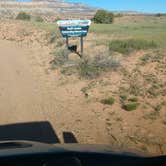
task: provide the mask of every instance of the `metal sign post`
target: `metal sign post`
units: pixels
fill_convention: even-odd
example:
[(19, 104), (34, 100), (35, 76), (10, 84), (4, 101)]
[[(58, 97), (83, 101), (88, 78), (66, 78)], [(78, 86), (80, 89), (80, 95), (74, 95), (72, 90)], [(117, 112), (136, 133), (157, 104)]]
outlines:
[(66, 37), (66, 43), (67, 49), (69, 46), (69, 39), (70, 38)]
[[(88, 31), (91, 24), (91, 21), (89, 20), (60, 20), (58, 21), (57, 22), (57, 23), (59, 27), (60, 31), (62, 35), (62, 36), (66, 38), (66, 45), (69, 50), (76, 53), (81, 57), (83, 56), (83, 37), (87, 36)], [(76, 50), (77, 46), (71, 46), (70, 48), (69, 43), (69, 38), (72, 37), (80, 37), (80, 45), (81, 49), (79, 54)]]
[(81, 35), (80, 39), (81, 49), (81, 58), (83, 55), (83, 37)]

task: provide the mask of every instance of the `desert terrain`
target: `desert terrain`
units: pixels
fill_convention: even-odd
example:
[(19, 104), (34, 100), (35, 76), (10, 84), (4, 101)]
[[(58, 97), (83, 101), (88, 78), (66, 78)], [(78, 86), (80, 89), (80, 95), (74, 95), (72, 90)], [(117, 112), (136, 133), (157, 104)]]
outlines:
[[(77, 139), (79, 143), (102, 144), (108, 144), (117, 147), (136, 149), (140, 151), (158, 154), (165, 154), (166, 152), (166, 85), (166, 17), (146, 16), (123, 16), (115, 19), (115, 23), (108, 25), (92, 24), (88, 36), (84, 39), (85, 45), (84, 58), (80, 59), (75, 53), (69, 53), (69, 60), (62, 57), (65, 50), (65, 41), (61, 36), (55, 23), (38, 23), (33, 21), (29, 22), (9, 19), (1, 19), (0, 28), (0, 125), (15, 124), (17, 123), (49, 121), (63, 144), (62, 131), (71, 132)], [(119, 47), (117, 40), (130, 42), (130, 40), (138, 44), (132, 47), (127, 51)], [(70, 39), (70, 44), (79, 44), (79, 39)], [(142, 47), (138, 41), (146, 41)]]

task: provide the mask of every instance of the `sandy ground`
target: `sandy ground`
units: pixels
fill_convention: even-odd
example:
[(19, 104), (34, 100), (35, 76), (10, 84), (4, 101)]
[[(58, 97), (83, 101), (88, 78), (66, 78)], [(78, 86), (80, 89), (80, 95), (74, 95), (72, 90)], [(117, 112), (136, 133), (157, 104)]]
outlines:
[[(137, 110), (131, 112), (127, 112), (121, 108), (121, 104), (119, 98), (119, 88), (123, 83), (127, 83), (123, 76), (122, 72), (111, 71), (107, 73), (103, 73), (101, 77), (91, 80), (80, 78), (74, 74), (69, 76), (63, 74), (58, 70), (51, 70), (49, 62), (52, 60), (51, 47), (46, 40), (44, 32), (31, 28), (23, 24), (10, 23), (6, 22), (0, 26), (0, 104), (0, 141), (18, 135), (17, 139), (25, 139), (27, 135), (30, 139), (48, 135), (49, 125), (52, 127), (54, 134), (51, 134), (51, 137), (57, 136), (60, 140), (59, 142), (64, 143), (64, 132), (75, 136), (78, 143), (107, 144), (112, 145), (117, 147), (132, 148), (146, 152), (161, 154), (166, 154), (166, 139), (165, 106), (162, 107), (158, 115), (151, 106), (156, 105), (164, 101), (164, 97), (159, 96), (151, 101), (139, 98), (141, 103), (151, 102), (154, 105), (150, 106), (141, 104)], [(133, 71), (139, 61), (139, 58), (144, 55), (144, 52), (139, 52), (132, 56), (126, 57), (121, 63), (129, 72)], [(164, 74), (158, 70), (152, 70), (151, 64), (147, 64), (145, 69), (141, 67), (142, 72), (158, 75), (163, 77), (161, 81), (165, 80)], [(114, 105), (110, 106), (101, 104), (100, 100), (109, 96), (113, 96), (116, 101)], [(49, 141), (49, 137), (45, 137), (46, 142), (56, 143), (59, 141)], [(81, 90), (87, 88), (87, 97)], [(90, 34), (87, 40), (91, 38), (92, 34)], [(103, 48), (99, 46), (97, 51)], [(94, 50), (89, 46), (92, 53)]]

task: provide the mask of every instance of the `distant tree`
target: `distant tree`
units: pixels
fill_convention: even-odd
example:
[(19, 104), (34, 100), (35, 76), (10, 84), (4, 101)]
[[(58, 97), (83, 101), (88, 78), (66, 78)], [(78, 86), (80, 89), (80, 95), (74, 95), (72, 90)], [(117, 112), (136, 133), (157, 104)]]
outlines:
[(157, 17), (161, 17), (161, 13), (157, 13), (156, 16)]
[(105, 10), (98, 10), (95, 15), (93, 20), (94, 20), (95, 23), (103, 23), (103, 21), (107, 13)]
[(20, 12), (17, 16), (16, 19), (19, 20), (25, 20), (29, 21), (31, 18), (32, 17), (28, 14), (24, 12)]
[(94, 23), (107, 24), (113, 23), (114, 17), (113, 13), (105, 11), (106, 10), (98, 10), (95, 15), (93, 19)]
[(108, 24), (113, 23), (114, 17), (113, 13), (108, 12), (105, 16), (104, 21), (103, 23)]
[(44, 19), (42, 17), (38, 16), (39, 17), (36, 17), (35, 21), (38, 22), (44, 22)]

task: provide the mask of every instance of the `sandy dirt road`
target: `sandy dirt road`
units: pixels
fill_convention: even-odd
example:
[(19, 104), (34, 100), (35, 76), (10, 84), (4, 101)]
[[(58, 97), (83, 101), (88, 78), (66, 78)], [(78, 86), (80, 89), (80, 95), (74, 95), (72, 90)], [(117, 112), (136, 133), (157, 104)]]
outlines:
[(41, 87), (40, 86), (33, 76), (33, 75), (29, 65), (28, 67), (28, 62), (25, 55), (25, 52), (17, 49), (19, 48), (15, 48), (13, 47), (15, 46), (8, 42), (1, 41), (0, 44), (0, 96), (1, 124), (6, 123), (16, 123), (21, 122), (26, 119), (29, 120), (45, 120), (45, 117), (41, 110), (40, 105), (43, 101), (43, 100), (40, 93), (43, 93), (37, 89)]
[[(49, 114), (47, 114), (49, 108), (50, 112), (51, 111), (49, 107), (45, 108), (48, 104), (46, 103), (49, 96), (45, 95), (40, 82), (37, 77), (35, 77), (29, 62), (28, 55), (24, 50), (20, 50), (20, 48), (15, 46), (13, 43), (5, 41), (0, 41), (0, 112), (0, 124), (1, 124), (0, 128), (1, 132), (0, 137), (1, 140), (12, 139), (31, 139), (35, 138), (33, 141), (43, 139), (43, 136), (48, 133), (49, 128), (46, 129), (44, 124), (49, 121)], [(44, 141), (49, 142), (50, 139), (49, 136), (46, 136)], [(31, 125), (35, 123), (39, 126), (36, 129), (36, 125)], [(23, 123), (28, 123), (22, 127), (21, 127)], [(14, 127), (13, 124), (20, 124)], [(44, 123), (39, 124), (40, 121)]]

